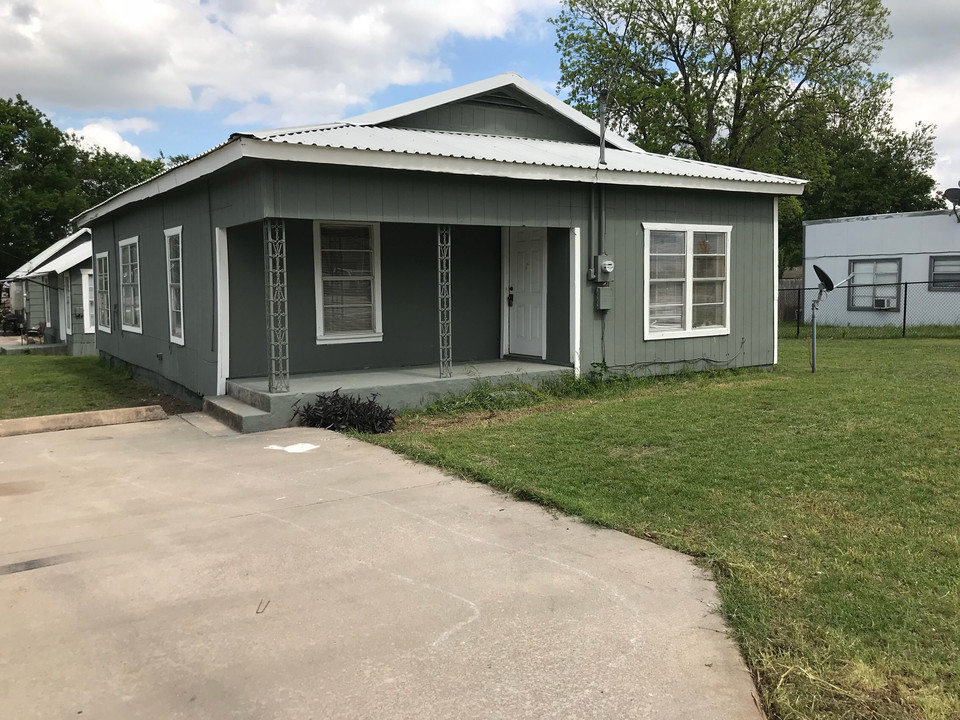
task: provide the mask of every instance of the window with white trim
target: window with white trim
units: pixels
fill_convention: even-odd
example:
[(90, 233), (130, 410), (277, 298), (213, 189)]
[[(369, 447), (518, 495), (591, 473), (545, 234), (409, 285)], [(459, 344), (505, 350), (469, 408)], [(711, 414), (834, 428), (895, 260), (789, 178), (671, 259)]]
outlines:
[(644, 223), (644, 340), (730, 334), (729, 265), (732, 226)]
[(342, 343), (378, 341), (382, 339), (381, 321), (379, 224), (359, 224), (316, 222), (314, 226), (314, 239), (317, 339), (318, 343)]
[(898, 311), (900, 307), (900, 294), (901, 258), (892, 259), (876, 259), (850, 260), (848, 273), (852, 276), (848, 285), (847, 295), (848, 299), (848, 310), (879, 310)]
[(64, 313), (65, 317), (60, 320), (64, 326), (65, 334), (72, 335), (73, 315), (72, 288), (71, 275), (70, 270), (68, 270), (60, 275), (60, 286), (64, 299)]
[(95, 291), (93, 269), (81, 269), (81, 290), (83, 313), (83, 324), (85, 333), (91, 333), (95, 332)]
[(111, 332), (111, 316), (109, 270), (109, 257), (107, 252), (97, 254), (95, 258), (97, 326), (99, 330), (109, 333)]
[(142, 334), (139, 260), (139, 247), (138, 236), (119, 241), (118, 247), (119, 251), (121, 322), (121, 329)]
[(930, 263), (928, 289), (932, 291), (949, 292), (960, 292), (960, 256), (955, 255), (951, 256), (930, 256)]
[(184, 345), (183, 312), (181, 246), (182, 226), (164, 230), (165, 237), (166, 253), (168, 297), (168, 316), (171, 342)]

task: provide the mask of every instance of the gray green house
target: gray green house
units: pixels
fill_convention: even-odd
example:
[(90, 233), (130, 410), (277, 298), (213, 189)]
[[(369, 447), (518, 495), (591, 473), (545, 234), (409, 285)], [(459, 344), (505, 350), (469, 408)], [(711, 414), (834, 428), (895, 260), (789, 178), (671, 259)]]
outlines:
[(414, 405), (483, 377), (589, 371), (595, 363), (635, 374), (690, 368), (773, 365), (777, 358), (777, 196), (802, 193), (804, 181), (646, 153), (517, 75), (506, 74), (383, 110), (325, 125), (233, 134), (224, 144), (86, 211), (76, 221), (92, 230), (98, 351), (172, 391), (203, 400), (207, 408), (243, 430), (287, 424), (293, 398), (324, 390), (380, 391), (384, 403)]
[[(56, 352), (77, 355), (95, 355), (96, 351), (93, 317), (94, 308), (91, 230), (84, 228), (48, 246), (12, 273), (9, 278), (12, 308), (23, 321), (25, 328), (37, 328), (43, 323), (45, 348), (32, 348), (31, 352)], [(7, 348), (8, 352), (16, 350)]]

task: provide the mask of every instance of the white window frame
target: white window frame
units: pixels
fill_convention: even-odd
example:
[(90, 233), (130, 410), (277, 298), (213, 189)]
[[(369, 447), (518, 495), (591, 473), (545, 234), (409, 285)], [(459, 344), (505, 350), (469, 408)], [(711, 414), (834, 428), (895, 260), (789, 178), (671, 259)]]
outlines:
[[(93, 278), (93, 268), (83, 268), (80, 270), (81, 282), (81, 291), (83, 311), (83, 319), (84, 333), (90, 334), (94, 333), (96, 329), (95, 325), (96, 311), (95, 307), (91, 309), (91, 301), (96, 297), (96, 288)], [(91, 297), (91, 290), (93, 294)]]
[[(122, 330), (142, 334), (143, 319), (142, 314), (142, 300), (140, 274), (141, 259), (139, 251), (139, 236), (134, 236), (118, 242), (118, 283), (120, 299), (120, 324)], [(126, 305), (124, 299), (123, 284), (123, 248), (134, 244), (137, 254), (136, 295), (138, 302), (135, 306), (140, 325), (129, 325), (124, 322)]]
[[(183, 262), (182, 225), (164, 230), (165, 243), (168, 311), (168, 324), (170, 332), (170, 342), (184, 346), (185, 329), (184, 324), (185, 312), (182, 276)], [(173, 320), (174, 310), (171, 298), (171, 292), (175, 283), (180, 289), (180, 336), (174, 335), (174, 324)], [(178, 278), (173, 278), (171, 272), (170, 242), (172, 237), (177, 237), (179, 250), (178, 265)]]
[[(677, 223), (642, 223), (644, 234), (644, 259), (643, 288), (644, 298), (643, 337), (644, 341), (666, 339), (730, 335), (730, 302), (732, 243), (732, 225), (712, 225)], [(657, 231), (683, 232), (685, 236), (685, 264), (683, 310), (683, 329), (679, 330), (656, 331), (650, 329), (650, 263), (651, 233)], [(694, 233), (725, 233), (724, 323), (722, 327), (692, 328), (693, 286), (693, 270), (694, 262), (693, 243)]]
[(72, 281), (71, 272), (69, 269), (60, 275), (60, 290), (64, 295), (63, 306), (65, 318), (60, 319), (63, 325), (65, 335), (72, 336), (73, 332)]
[[(314, 221), (314, 254), (316, 322), (316, 344), (338, 344), (372, 342), (381, 342), (383, 337), (382, 326), (380, 244), (380, 223), (333, 221)], [(372, 245), (372, 281), (374, 330), (370, 331), (343, 333), (325, 333), (323, 323), (323, 284), (321, 242), (320, 230), (322, 226), (334, 226), (367, 227), (371, 229)]]
[[(98, 330), (107, 333), (112, 333), (111, 321), (110, 282), (109, 254), (107, 251), (95, 254), (94, 268), (95, 270), (95, 319)], [(108, 325), (101, 324), (100, 320), (103, 315), (100, 310), (104, 305), (102, 301), (101, 295), (105, 295), (106, 315)], [(101, 272), (101, 259), (103, 262), (102, 264), (104, 272)], [(99, 288), (103, 279), (103, 289)]]

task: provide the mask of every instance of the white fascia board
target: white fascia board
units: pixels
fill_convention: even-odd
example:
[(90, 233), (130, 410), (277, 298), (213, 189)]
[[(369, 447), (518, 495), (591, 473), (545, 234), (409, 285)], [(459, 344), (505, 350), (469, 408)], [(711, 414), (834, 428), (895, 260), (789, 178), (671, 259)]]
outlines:
[(598, 182), (615, 185), (660, 187), (780, 195), (802, 195), (804, 184), (707, 178), (614, 170), (564, 167), (474, 159), (356, 149), (348, 149), (256, 140), (252, 138), (241, 138), (243, 156), (269, 160), (352, 166), (527, 180), (593, 183)]
[[(342, 122), (357, 125), (377, 125), (433, 108), (463, 100), (499, 89), (511, 86), (597, 136), (598, 140), (601, 133), (600, 124), (580, 112), (545, 90), (515, 73), (509, 72), (396, 105), (349, 118)], [(604, 135), (605, 141), (618, 149), (636, 152), (644, 152), (642, 149), (608, 129)]]
[(79, 226), (86, 226), (101, 217), (128, 204), (150, 198), (208, 175), (242, 158), (243, 154), (240, 141), (233, 139), (201, 156), (169, 170), (147, 181), (122, 192), (87, 210), (72, 220)]

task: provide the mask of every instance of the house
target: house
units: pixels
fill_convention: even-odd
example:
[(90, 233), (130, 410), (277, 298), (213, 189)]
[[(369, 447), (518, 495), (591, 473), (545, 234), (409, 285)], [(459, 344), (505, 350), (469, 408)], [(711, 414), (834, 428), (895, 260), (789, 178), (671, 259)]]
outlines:
[(25, 330), (44, 325), (44, 342), (49, 346), (43, 350), (50, 352), (64, 352), (75, 355), (96, 355), (93, 319), (93, 283), (91, 230), (84, 228), (48, 246), (9, 276), (11, 310), (21, 316)]
[(320, 390), (380, 391), (382, 401), (395, 406), (414, 405), (482, 378), (518, 373), (533, 380), (549, 372), (582, 372), (596, 366), (637, 373), (718, 366), (772, 365), (776, 362), (777, 196), (802, 193), (805, 181), (646, 153), (531, 83), (511, 72), (348, 120), (320, 125), (234, 134), (222, 145), (85, 211), (76, 221), (93, 232), (98, 351), (171, 391), (204, 399), (207, 408), (244, 430), (288, 423), (292, 399)]
[(818, 312), (818, 322), (825, 325), (870, 326), (960, 325), (960, 223), (952, 210), (939, 210), (853, 217), (804, 222), (804, 288), (815, 288), (819, 284), (812, 265), (817, 264), (837, 283), (850, 276), (848, 284), (836, 290)]

